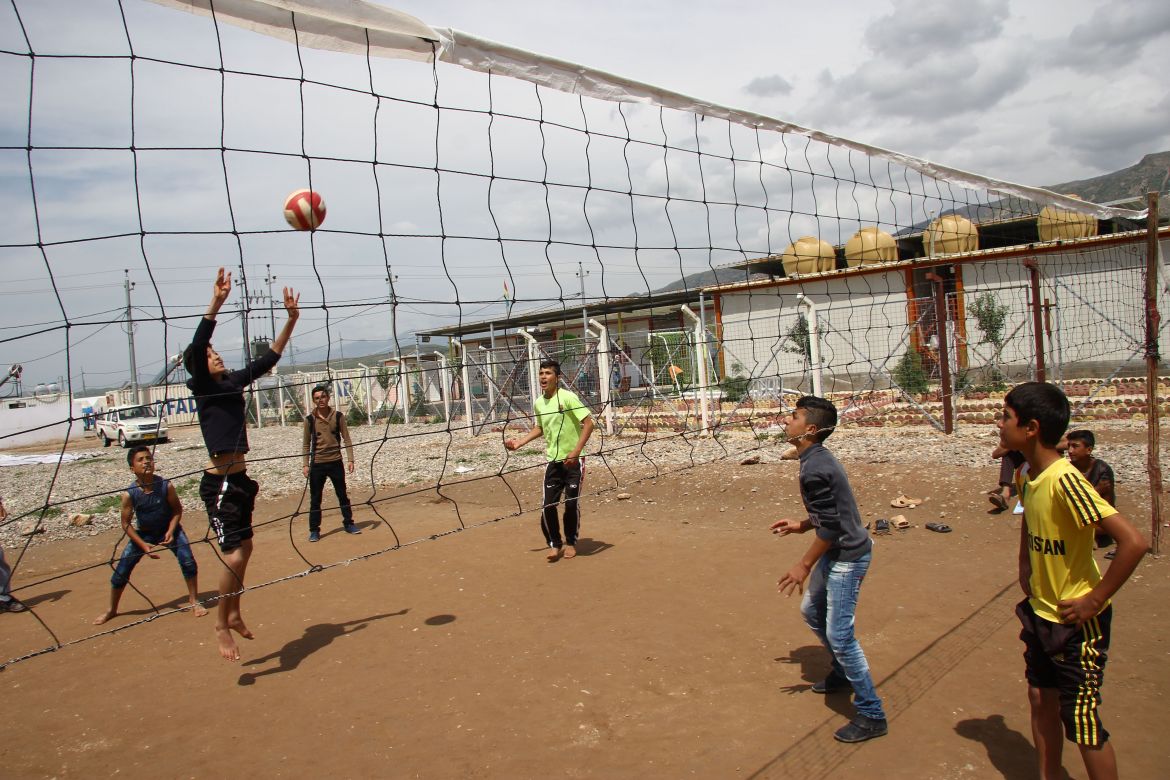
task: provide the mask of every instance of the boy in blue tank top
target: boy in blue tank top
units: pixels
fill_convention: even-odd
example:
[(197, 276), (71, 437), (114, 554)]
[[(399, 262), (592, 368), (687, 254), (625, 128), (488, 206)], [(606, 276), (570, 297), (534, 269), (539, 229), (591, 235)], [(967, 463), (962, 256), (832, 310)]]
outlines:
[(154, 473), (154, 460), (150, 447), (136, 446), (128, 452), (127, 461), (136, 478), (122, 496), (121, 521), (124, 532), (129, 539), (111, 578), (110, 609), (92, 621), (96, 625), (101, 625), (117, 615), (120, 599), (134, 569), (145, 555), (157, 560), (160, 556), (157, 551), (162, 548), (169, 548), (177, 559), (188, 589), (189, 603), (195, 618), (206, 615), (207, 611), (198, 600), (197, 567), (188, 539), (181, 526), (182, 507), (174, 487), (168, 480)]

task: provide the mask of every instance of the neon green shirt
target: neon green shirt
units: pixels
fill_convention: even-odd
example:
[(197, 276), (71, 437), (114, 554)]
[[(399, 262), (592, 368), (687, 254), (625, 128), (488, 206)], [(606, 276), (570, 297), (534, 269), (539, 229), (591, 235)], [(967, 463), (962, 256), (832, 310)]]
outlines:
[(590, 410), (573, 392), (559, 387), (552, 398), (546, 398), (542, 392), (533, 405), (537, 424), (541, 429), (547, 444), (546, 454), (550, 461), (562, 461), (576, 448), (579, 441), (583, 421), (591, 415)]

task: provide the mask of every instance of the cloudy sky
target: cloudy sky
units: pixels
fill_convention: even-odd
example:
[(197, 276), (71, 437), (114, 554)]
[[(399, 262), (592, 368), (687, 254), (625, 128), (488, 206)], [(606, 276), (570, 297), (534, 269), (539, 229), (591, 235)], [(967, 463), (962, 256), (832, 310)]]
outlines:
[[(0, 259), (6, 282), (0, 294), (0, 364), (25, 363), (27, 386), (70, 376), (91, 386), (116, 384), (127, 376), (123, 268), (135, 283), (139, 374), (145, 380), (186, 343), (217, 264), (246, 266), (252, 296), (266, 293), (265, 273), (303, 290), (306, 311), (290, 361), (366, 353), (384, 347), (390, 328), (387, 267), (396, 277), (398, 337), (411, 344), (415, 330), (502, 313), (503, 282), (523, 305), (574, 304), (581, 262), (589, 300), (646, 291), (710, 265), (777, 250), (802, 234), (842, 243), (858, 224), (905, 226), (942, 204), (917, 203), (891, 215), (851, 194), (825, 220), (824, 203), (843, 197), (820, 179), (836, 153), (808, 162), (809, 149), (775, 137), (758, 141), (740, 128), (564, 96), (440, 67), (441, 128), (432, 110), (434, 82), (429, 66), (304, 51), (248, 32), (211, 27), (205, 20), (138, 0), (125, 1), (126, 25), (115, 0), (19, 0), (0, 12), (0, 72), (9, 88), (0, 97), (0, 208), (9, 219)], [(1088, 177), (1136, 163), (1145, 153), (1169, 149), (1170, 4), (1135, 0), (1123, 4), (1077, 0), (1055, 5), (1018, 2), (635, 3), (600, 0), (588, 3), (384, 2), (437, 28), (447, 27), (970, 171), (1034, 186)], [(287, 230), (278, 204), (311, 178), (330, 206), (325, 229), (310, 237)], [(240, 319), (225, 314), (216, 345), (240, 359)], [(782, 172), (751, 168), (759, 148), (765, 159), (807, 158)], [(262, 300), (250, 324), (255, 333), (269, 330)], [(219, 78), (219, 50), (228, 68), (260, 75)], [(299, 70), (336, 88), (299, 87)], [(750, 208), (700, 207), (703, 200), (743, 203)], [(713, 157), (696, 166), (686, 151), (697, 147)], [(373, 101), (367, 93), (372, 70), (377, 92), (394, 100)], [(139, 60), (130, 74), (127, 33)], [(776, 212), (779, 193), (789, 199), (788, 211)], [(448, 174), (434, 177), (436, 153)], [(649, 198), (618, 196), (631, 187)], [(564, 125), (537, 128), (536, 117)], [(585, 149), (581, 126), (595, 133)], [(620, 144), (625, 133), (646, 143)], [(664, 213), (660, 196), (677, 199)]]

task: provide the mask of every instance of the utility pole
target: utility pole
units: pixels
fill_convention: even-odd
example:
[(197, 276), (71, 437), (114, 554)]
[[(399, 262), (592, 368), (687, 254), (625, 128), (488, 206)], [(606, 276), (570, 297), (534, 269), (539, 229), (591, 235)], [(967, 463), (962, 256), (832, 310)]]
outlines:
[(389, 290), (391, 303), (391, 318), (392, 340), (394, 347), (395, 357), (400, 358), (399, 351), (400, 353), (396, 323), (396, 317), (397, 299), (395, 285), (399, 277), (389, 271), (389, 265), (387, 265), (388, 273), (386, 280), (389, 286)]
[(236, 282), (237, 287), (241, 288), (240, 301), (240, 319), (242, 332), (244, 360), (245, 364), (251, 359), (250, 344), (247, 321), (249, 299), (243, 265), (242, 264), (238, 266), (239, 273)]
[(137, 374), (134, 338), (134, 328), (130, 292), (135, 285), (129, 279), (128, 269), (124, 269), (125, 279), (126, 311), (129, 357), (132, 390), (135, 406), (141, 402)]
[(266, 264), (266, 274), (265, 281), (268, 287), (268, 297), (270, 312), (270, 320), (271, 340), (275, 341), (274, 305), (272, 293), (273, 282), (277, 279), (271, 272), (270, 264)]
[(584, 344), (584, 340), (588, 334), (588, 316), (586, 307), (585, 288), (585, 277), (589, 272), (583, 269), (583, 264), (580, 260), (578, 264), (579, 268), (577, 274), (580, 284), (580, 295), (582, 306), (582, 344)]

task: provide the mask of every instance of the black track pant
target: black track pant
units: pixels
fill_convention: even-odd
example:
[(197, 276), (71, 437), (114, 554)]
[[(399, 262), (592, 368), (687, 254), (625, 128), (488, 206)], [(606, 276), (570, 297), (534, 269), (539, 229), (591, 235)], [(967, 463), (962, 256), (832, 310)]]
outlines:
[[(544, 476), (543, 507), (541, 526), (546, 542), (550, 548), (559, 548), (565, 544), (575, 545), (578, 538), (579, 522), (578, 501), (583, 479), (583, 459), (578, 459), (577, 465), (569, 466), (560, 461), (548, 462)], [(564, 533), (562, 537), (557, 508), (563, 493), (565, 498), (563, 515)]]

